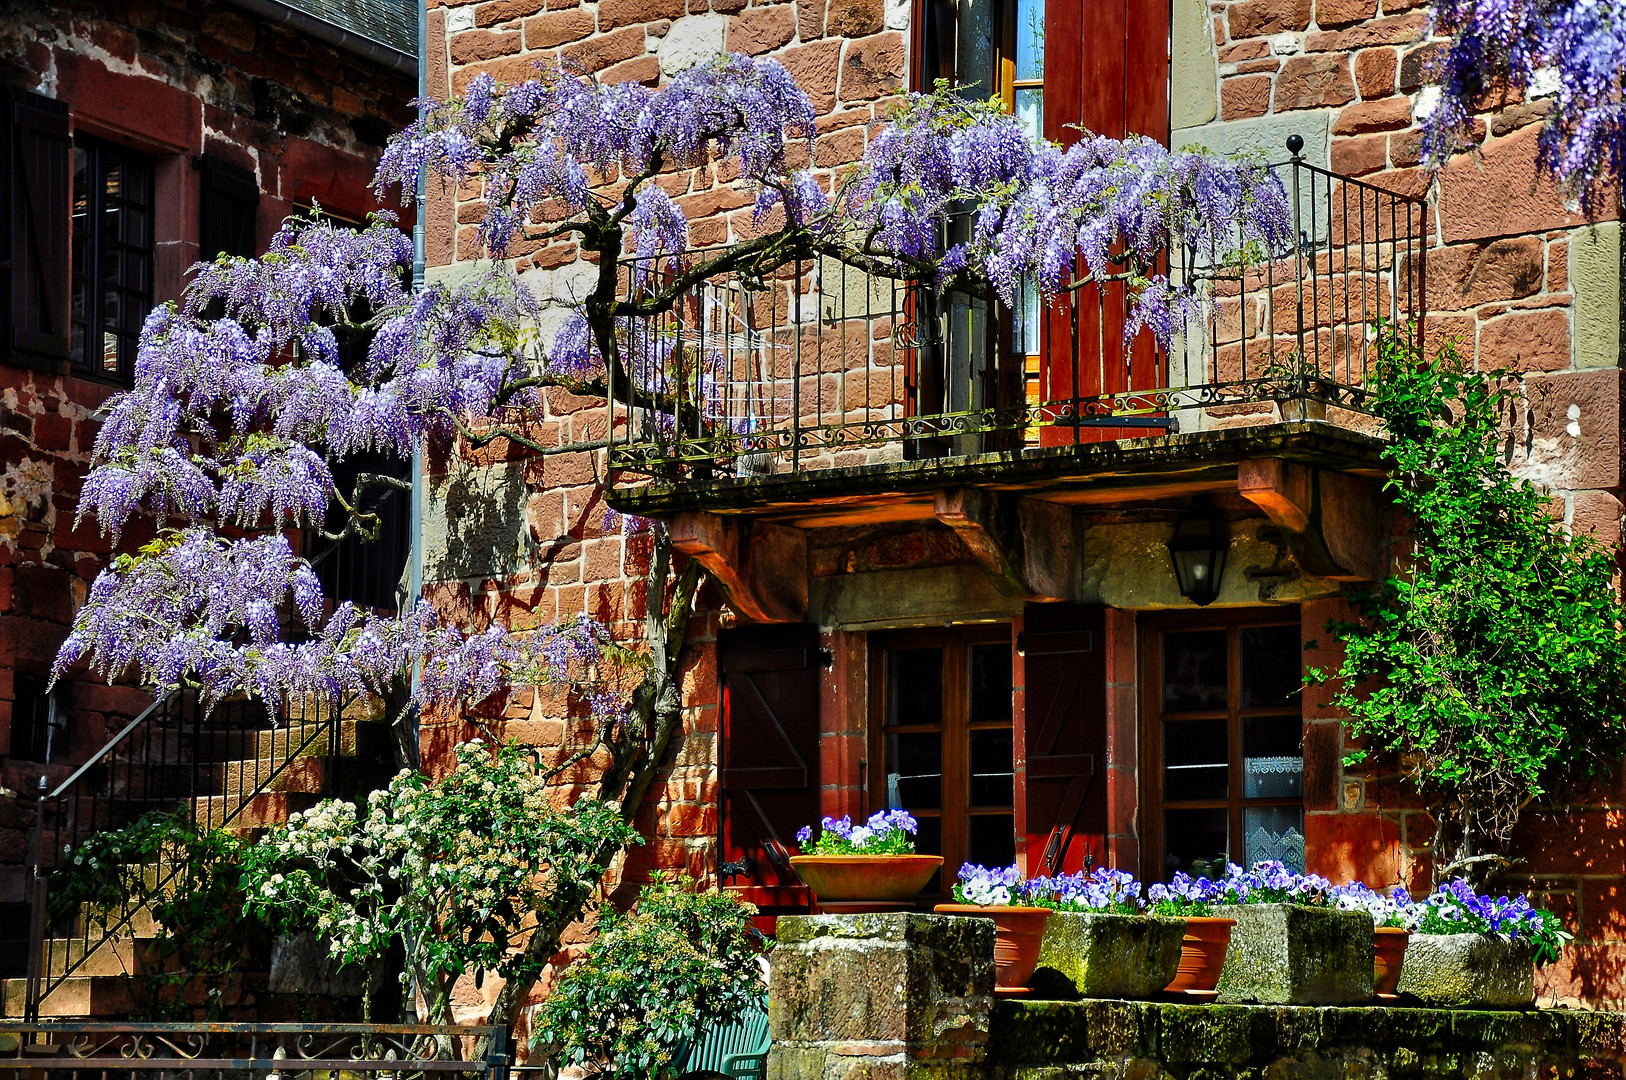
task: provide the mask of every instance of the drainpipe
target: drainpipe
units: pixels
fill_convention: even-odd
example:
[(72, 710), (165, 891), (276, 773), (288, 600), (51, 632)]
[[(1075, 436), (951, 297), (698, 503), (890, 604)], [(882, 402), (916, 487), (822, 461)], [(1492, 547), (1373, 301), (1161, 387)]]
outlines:
[(301, 35), (313, 38), (392, 70), (407, 74), (421, 72), (422, 40), (421, 19), (418, 56), (411, 55), (375, 39), (305, 12), (281, 0), (227, 0), (231, 4), (276, 24), (283, 25)]
[[(411, 467), (412, 481), (410, 517), (410, 565), (407, 598), (408, 605), (417, 605), (423, 593), (423, 535), (425, 486), (423, 478), (425, 460), (421, 439), (413, 454)], [(413, 240), (412, 287), (415, 295), (424, 289), (426, 279), (425, 226), (427, 177), (425, 168), (420, 166), (415, 187), (416, 211), (412, 235)], [(428, 81), (427, 0), (420, 0), (417, 13), (417, 55), (418, 99), (426, 99), (428, 95)], [(415, 665), (412, 672), (412, 689), (417, 690), (419, 671)]]

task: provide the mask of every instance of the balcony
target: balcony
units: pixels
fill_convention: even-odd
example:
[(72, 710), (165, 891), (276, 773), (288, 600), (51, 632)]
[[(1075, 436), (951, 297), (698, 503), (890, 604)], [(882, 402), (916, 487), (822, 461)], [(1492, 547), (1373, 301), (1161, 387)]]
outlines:
[[(1301, 573), (1325, 581), (1363, 581), (1383, 576), (1383, 435), (1369, 408), (1369, 385), (1388, 335), (1422, 344), (1429, 217), (1427, 203), (1294, 160), (1277, 166), (1293, 207), (1296, 241), (1237, 266), (1205, 264), (1192, 250), (1165, 251), (1158, 270), (1176, 284), (1200, 282), (1207, 299), (1159, 343), (1151, 332), (1125, 336), (1132, 283), (1126, 274), (1081, 285), (1043, 305), (1031, 294), (1012, 305), (925, 282), (880, 278), (829, 256), (794, 262), (756, 280), (712, 280), (658, 315), (625, 323), (622, 386), (609, 394), (610, 505), (625, 512), (668, 520), (676, 547), (705, 564), (747, 621), (801, 621), (817, 601), (809, 557), (812, 531), (840, 529), (856, 544), (858, 533), (947, 528), (996, 593), (1013, 601), (1080, 598), (1084, 519), (1159, 520), (1220, 499), (1235, 516), (1261, 513), (1279, 529)], [(628, 283), (648, 282), (657, 268), (629, 266)], [(999, 607), (986, 595), (960, 606), (989, 613)]]
[(1197, 316), (1178, 323), (1166, 349), (1146, 330), (1125, 342), (1128, 276), (1084, 284), (1042, 306), (1032, 294), (1013, 305), (920, 282), (880, 278), (828, 257), (790, 263), (768, 281), (715, 280), (687, 295), (667, 313), (632, 325), (626, 339), (631, 379), (650, 394), (621, 395), (660, 407), (610, 406), (612, 503), (626, 511), (663, 518), (691, 511), (738, 514), (805, 527), (942, 517), (942, 492), (967, 486), (993, 488), (1047, 501), (1090, 506), (1235, 488), (1243, 462), (1271, 459), (1378, 476), (1382, 443), (1366, 391), (1384, 335), (1407, 335), (1421, 344), (1428, 224), (1427, 203), (1294, 160), (1275, 166), (1293, 202), (1297, 244), (1255, 260), (1248, 269), (1205, 264), (1191, 251), (1168, 251), (1160, 268), (1174, 282), (1205, 281), (1210, 299)]

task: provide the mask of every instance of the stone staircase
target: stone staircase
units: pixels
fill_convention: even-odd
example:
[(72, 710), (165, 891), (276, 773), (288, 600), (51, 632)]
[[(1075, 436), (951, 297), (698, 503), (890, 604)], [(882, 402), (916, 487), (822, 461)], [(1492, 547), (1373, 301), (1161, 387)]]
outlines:
[[(347, 704), (333, 722), (333, 735), (297, 720), (273, 728), (203, 731), (189, 751), (197, 794), (180, 794), (170, 806), (191, 805), (193, 818), (200, 827), (219, 827), (250, 841), (332, 794), (351, 798), (385, 780), (387, 770), (378, 768), (388, 739), (379, 702), (359, 698)], [(83, 907), (70, 926), (58, 926), (45, 943), (46, 973), (59, 976), (40, 1005), (39, 1018), (116, 1018), (128, 1015), (135, 1006), (130, 977), (150, 970), (157, 958), (154, 940), (159, 928), (145, 902), (128, 909), (92, 911)], [(28, 979), (7, 978), (0, 987), (0, 1018), (24, 1018)], [(172, 888), (170, 866), (156, 863), (141, 867), (140, 879), (153, 891)], [(208, 988), (191, 979), (180, 989), (180, 1001), (202, 1001)], [(54, 834), (45, 832), (41, 844), (54, 844)], [(263, 971), (248, 981), (264, 984)]]

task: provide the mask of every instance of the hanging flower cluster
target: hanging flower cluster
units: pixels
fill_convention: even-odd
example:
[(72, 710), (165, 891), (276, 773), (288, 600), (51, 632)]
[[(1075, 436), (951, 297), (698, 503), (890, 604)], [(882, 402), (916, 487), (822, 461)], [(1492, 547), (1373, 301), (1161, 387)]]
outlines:
[(576, 693), (599, 723), (616, 723), (625, 711), (609, 669), (637, 665), (639, 659), (614, 643), (606, 627), (585, 615), (548, 625), (521, 637), (496, 627), (470, 634), (441, 625), (427, 601), (397, 618), (380, 617), (345, 603), (324, 619), (322, 591), (314, 573), (280, 533), (229, 541), (198, 527), (163, 534), (135, 555), (120, 556), (96, 579), (54, 664), (58, 675), (80, 659), (110, 678), (133, 667), (147, 685), (166, 687), (194, 680), (210, 705), (235, 694), (250, 694), (275, 705), (311, 693), (334, 699), (350, 694), (385, 692), (399, 672), (423, 664), (416, 695), (421, 704), (480, 700), (514, 684), (555, 685)]
[[(1138, 287), (1137, 307), (1124, 327), (1126, 339), (1147, 326), (1164, 346), (1201, 297), (1194, 282), (1174, 283), (1154, 268), (1163, 252), (1185, 248), (1211, 264), (1282, 251), (1292, 240), (1291, 216), (1284, 185), (1268, 167), (1191, 150), (1171, 151), (1145, 136), (1117, 139), (1088, 135), (1069, 147), (1028, 141), (1018, 120), (989, 105), (974, 104), (941, 92), (912, 95), (868, 147), (855, 197), (859, 220), (874, 231), (876, 244), (907, 262), (932, 265), (943, 278), (968, 269), (984, 274), (1001, 298), (1012, 304), (1026, 281), (1035, 282), (1043, 296), (1050, 298), (1080, 278), (1079, 263), (1096, 279), (1127, 274)], [(971, 206), (970, 238), (945, 244), (945, 221), (962, 206)]]
[(1538, 141), (1541, 165), (1571, 189), (1588, 209), (1603, 209), (1598, 200), (1608, 194), (1600, 182), (1619, 176), (1626, 165), (1626, 106), (1623, 102), (1623, 75), (1626, 71), (1626, 9), (1606, 0), (1443, 0), (1433, 5), (1433, 33), (1451, 35), (1450, 45), (1430, 75), (1439, 82), (1440, 97), (1422, 121), (1424, 158), (1437, 169), (1460, 147), (1471, 144), (1472, 113), (1507, 94), (1550, 95), (1553, 103)]
[[(502, 257), (533, 218), (561, 222), (581, 216), (623, 221), (637, 237), (637, 253), (645, 259), (682, 250), (688, 237), (685, 213), (649, 178), (662, 167), (686, 168), (705, 164), (712, 156), (737, 156), (741, 177), (757, 191), (757, 215), (782, 202), (792, 222), (801, 222), (826, 208), (825, 193), (811, 174), (787, 168), (786, 146), (800, 139), (810, 150), (815, 132), (813, 105), (778, 61), (732, 52), (678, 74), (667, 86), (655, 91), (637, 83), (603, 84), (560, 66), (540, 72), (538, 78), (513, 86), (498, 85), (487, 73), (475, 76), (461, 100), (420, 102), (420, 118), (389, 144), (375, 182), (411, 190), (420, 168), (457, 183), (478, 175), (486, 185), (487, 211), (478, 236), (494, 257)], [(619, 175), (639, 180), (608, 196), (606, 210), (594, 190)]]

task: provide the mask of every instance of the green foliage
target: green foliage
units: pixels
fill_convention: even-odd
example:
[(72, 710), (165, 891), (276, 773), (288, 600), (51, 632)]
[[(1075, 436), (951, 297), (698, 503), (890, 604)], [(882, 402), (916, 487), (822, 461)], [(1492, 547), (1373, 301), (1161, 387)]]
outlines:
[(1611, 553), (1587, 538), (1571, 536), (1554, 517), (1543, 491), (1511, 474), (1504, 453), (1521, 413), (1517, 381), (1504, 373), (1482, 374), (1467, 370), (1449, 346), (1430, 362), (1403, 348), (1390, 346), (1382, 357), (1372, 406), (1390, 431), (1391, 497), (1412, 525), (1415, 541), (1410, 569), (1357, 599), (1359, 621), (1331, 625), (1346, 651), (1335, 678), (1335, 705), (1348, 713), (1350, 732), (1364, 742), (1346, 761), (1358, 765), (1376, 751), (1393, 752), (1424, 795), (1437, 823), (1435, 874), (1487, 874), (1495, 868), (1523, 808), (1568, 778), (1608, 770), (1618, 761), (1622, 742), (1622, 675), (1626, 660)]
[(758, 958), (761, 940), (749, 921), (756, 909), (718, 892), (688, 893), (663, 880), (644, 888), (632, 914), (608, 913), (582, 959), (566, 969), (536, 1015), (533, 1046), (555, 1055), (560, 1065), (578, 1065), (589, 1073), (621, 1080), (669, 1076), (676, 1056), (710, 1024), (734, 1021), (763, 993)]
[(386, 790), (372, 792), (365, 808), (332, 799), (291, 818), (287, 826), (268, 835), (247, 854), (244, 879), (248, 910), (289, 929), (313, 929), (329, 938), (332, 955), (347, 965), (379, 959), (397, 942), (404, 948), (408, 970), (428, 1003), (431, 1022), (447, 1021), (452, 984), (465, 972), (494, 973), (508, 980), (534, 980), (546, 962), (517, 947), (524, 925), (587, 905), (613, 857), (640, 838), (610, 804), (583, 798), (561, 809), (547, 772), (528, 749), (512, 742), (494, 751), (478, 740), (457, 746), (455, 770), (438, 781), (407, 770), (397, 775)]
[[(209, 1019), (219, 1015), (223, 990), (270, 941), (265, 924), (243, 916), (245, 898), (241, 870), (244, 843), (223, 830), (201, 832), (185, 812), (174, 814), (150, 813), (121, 829), (98, 833), (67, 853), (67, 868), (49, 894), (52, 921), (75, 917), (83, 904), (93, 924), (112, 927), (144, 903), (157, 924), (153, 940), (146, 945), (130, 983), (139, 1019), (177, 1019), (193, 1009), (181, 999), (187, 979), (199, 976), (209, 985), (204, 1007)], [(173, 868), (174, 876), (158, 890), (152, 888)]]

